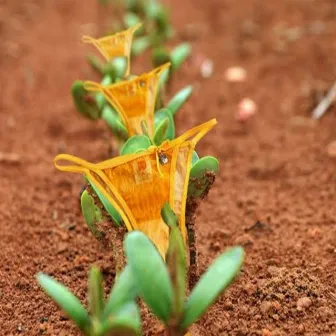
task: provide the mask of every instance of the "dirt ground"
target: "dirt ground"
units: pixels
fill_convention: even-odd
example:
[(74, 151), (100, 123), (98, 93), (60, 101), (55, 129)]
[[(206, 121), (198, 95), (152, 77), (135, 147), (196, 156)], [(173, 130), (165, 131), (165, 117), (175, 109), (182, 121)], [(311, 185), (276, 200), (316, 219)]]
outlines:
[[(178, 133), (214, 117), (218, 118), (219, 125), (197, 145), (201, 155), (216, 155), (220, 160), (220, 172), (213, 189), (199, 210), (197, 222), (201, 270), (205, 269), (214, 257), (229, 246), (240, 244), (246, 248), (246, 261), (238, 279), (198, 324), (195, 335), (336, 335), (336, 160), (327, 156), (326, 145), (336, 139), (336, 106), (332, 107), (318, 123), (312, 123), (308, 117), (316, 102), (317, 93), (329, 88), (336, 79), (336, 0), (172, 0), (166, 3), (171, 6), (177, 35), (172, 44), (187, 39), (193, 44), (193, 56), (173, 80), (172, 92), (188, 84), (195, 84), (196, 92), (177, 118)], [(36, 272), (42, 271), (54, 276), (72, 289), (85, 302), (87, 274), (90, 264), (95, 263), (101, 266), (109, 284), (114, 276), (110, 255), (106, 254), (85, 227), (79, 208), (78, 197), (83, 182), (79, 176), (57, 172), (52, 163), (53, 157), (60, 152), (70, 153), (94, 162), (106, 158), (109, 134), (103, 123), (92, 123), (82, 118), (74, 109), (69, 92), (70, 84), (76, 79), (97, 79), (85, 61), (86, 52), (93, 50), (79, 42), (82, 34), (100, 35), (107, 21), (96, 0), (0, 1), (1, 112), (0, 117), (0, 335), (78, 335), (78, 331), (40, 289), (35, 280)], [(234, 120), (237, 103), (245, 96), (252, 98), (258, 104), (258, 113), (244, 129)], [(247, 70), (248, 78), (244, 84), (228, 84), (224, 77), (226, 68), (240, 64)], [(208, 79), (201, 79), (198, 60), (207, 57), (214, 61), (214, 75)], [(145, 335), (156, 335), (159, 326), (144, 317)], [(133, 69), (138, 72), (149, 70), (150, 62), (137, 61)]]

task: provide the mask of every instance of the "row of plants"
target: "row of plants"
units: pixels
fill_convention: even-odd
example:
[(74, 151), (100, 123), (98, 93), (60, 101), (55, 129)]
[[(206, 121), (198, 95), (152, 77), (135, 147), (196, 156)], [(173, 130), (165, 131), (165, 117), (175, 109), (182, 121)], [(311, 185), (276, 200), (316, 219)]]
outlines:
[(139, 296), (164, 325), (164, 336), (184, 336), (192, 324), (198, 320), (232, 281), (239, 271), (243, 261), (244, 253), (242, 247), (234, 247), (219, 256), (200, 279), (187, 298), (186, 295), (187, 289), (186, 282), (187, 272), (185, 244), (179, 228), (177, 218), (170, 208), (169, 204), (165, 204), (162, 210), (162, 216), (170, 229), (169, 240), (169, 246), (166, 256), (166, 263), (153, 244), (146, 235), (139, 231), (135, 231), (128, 233), (124, 242), (124, 247), (128, 263), (116, 279), (107, 300), (104, 299), (104, 292), (102, 275), (99, 269), (93, 265), (89, 273), (88, 292), (89, 312), (85, 309), (76, 296), (60, 283), (48, 276), (42, 273), (38, 275), (38, 281), (43, 288), (76, 324), (85, 335), (91, 336), (114, 335), (142, 335), (140, 312), (136, 301)]
[[(114, 148), (118, 150), (118, 155), (96, 164), (68, 154), (58, 154), (53, 162), (59, 170), (83, 174), (87, 184), (80, 201), (84, 219), (90, 231), (113, 256), (116, 267), (116, 280), (108, 298), (104, 300), (103, 281), (99, 268), (93, 266), (90, 271), (88, 285), (89, 313), (69, 290), (55, 280), (42, 273), (38, 275), (38, 280), (43, 289), (50, 295), (78, 326), (85, 335), (95, 336), (106, 335), (142, 335), (139, 305), (139, 297), (163, 323), (165, 336), (185, 335), (191, 326), (209, 307), (238, 274), (243, 261), (244, 253), (241, 247), (231, 248), (219, 256), (205, 274), (199, 279), (197, 263), (197, 232), (195, 228), (196, 210), (213, 185), (219, 167), (217, 158), (209, 156), (200, 158), (195, 150), (196, 143), (217, 124), (214, 119), (197, 126), (177, 137), (174, 117), (192, 94), (192, 87), (188, 85), (168, 100), (171, 79), (192, 51), (190, 45), (184, 43), (169, 51), (163, 45), (173, 34), (167, 9), (158, 1), (129, 0), (124, 2), (126, 13), (123, 18), (124, 30), (102, 38), (83, 37), (83, 42), (93, 44), (106, 61), (90, 56), (88, 61), (101, 76), (101, 82), (77, 81), (72, 85), (72, 96), (77, 110), (85, 117), (92, 120), (104, 120), (111, 133)], [(139, 75), (131, 74), (131, 58), (152, 47), (153, 70)]]

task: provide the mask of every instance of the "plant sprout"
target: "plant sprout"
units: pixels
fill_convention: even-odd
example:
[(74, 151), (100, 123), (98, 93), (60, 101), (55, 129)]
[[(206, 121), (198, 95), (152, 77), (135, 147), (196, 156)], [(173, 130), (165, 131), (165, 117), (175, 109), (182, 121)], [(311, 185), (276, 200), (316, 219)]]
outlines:
[(134, 277), (136, 289), (139, 295), (152, 311), (165, 325), (165, 336), (183, 336), (187, 332), (191, 325), (197, 321), (236, 277), (242, 265), (244, 254), (242, 247), (232, 247), (218, 257), (202, 277), (191, 292), (189, 297), (185, 298), (187, 272), (185, 246), (181, 233), (178, 227), (177, 219), (167, 203), (162, 210), (162, 216), (170, 230), (169, 246), (166, 257), (167, 266), (155, 247), (146, 235), (137, 231), (127, 234), (124, 244), (125, 251), (130, 268)]
[(41, 273), (37, 274), (37, 279), (40, 285), (43, 289), (62, 309), (78, 327), (85, 336), (118, 336), (122, 335), (129, 336), (134, 336), (141, 335), (141, 323), (139, 310), (135, 302), (136, 295), (137, 295), (130, 267), (126, 267), (117, 279), (113, 287), (107, 300), (104, 300), (104, 293), (102, 275), (100, 271), (97, 267), (93, 266), (90, 271), (88, 285), (89, 313), (80, 302), (78, 298), (67, 288), (57, 281), (45, 274)]

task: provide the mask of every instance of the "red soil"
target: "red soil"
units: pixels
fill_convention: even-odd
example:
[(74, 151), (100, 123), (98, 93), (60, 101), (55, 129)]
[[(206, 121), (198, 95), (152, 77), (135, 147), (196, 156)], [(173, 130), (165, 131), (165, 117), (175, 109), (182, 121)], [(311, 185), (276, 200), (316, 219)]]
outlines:
[[(202, 155), (212, 154), (220, 158), (220, 173), (213, 188), (199, 210), (197, 222), (201, 270), (205, 269), (217, 254), (234, 244), (243, 244), (246, 249), (246, 260), (240, 277), (200, 322), (194, 335), (335, 335), (336, 331), (336, 161), (327, 155), (326, 146), (336, 138), (336, 116), (335, 105), (318, 123), (312, 123), (306, 118), (314, 106), (314, 91), (328, 89), (336, 78), (336, 4), (334, 0), (239, 1), (229, 0), (171, 0), (173, 19), (178, 35), (175, 42), (190, 38), (194, 49), (193, 56), (173, 80), (172, 92), (192, 82), (198, 90), (177, 118), (178, 133), (216, 116), (220, 124), (197, 146)], [(80, 43), (82, 33), (97, 35), (105, 30), (106, 14), (99, 9), (97, 0), (7, 1), (0, 6), (1, 73), (2, 95), (0, 121), (0, 181), (2, 186), (0, 196), (0, 307), (1, 335), (78, 335), (78, 331), (40, 289), (35, 280), (36, 272), (42, 271), (54, 276), (73, 289), (80, 298), (85, 301), (87, 274), (90, 264), (95, 263), (101, 266), (110, 285), (113, 278), (113, 264), (84, 225), (77, 200), (82, 183), (81, 177), (56, 171), (51, 161), (58, 152), (71, 153), (95, 162), (106, 158), (109, 134), (103, 123), (92, 123), (82, 118), (74, 109), (68, 90), (74, 79), (93, 79), (94, 75), (84, 59), (89, 47)], [(259, 105), (258, 113), (245, 128), (238, 124), (233, 117), (239, 101), (247, 95)], [(227, 67), (242, 65), (249, 72), (244, 84), (228, 84), (224, 77)], [(199, 74), (198, 60), (204, 56), (214, 60), (214, 75), (205, 81)], [(159, 325), (144, 317), (145, 335), (154, 335)], [(137, 61), (134, 70), (138, 73), (149, 69), (150, 63)]]

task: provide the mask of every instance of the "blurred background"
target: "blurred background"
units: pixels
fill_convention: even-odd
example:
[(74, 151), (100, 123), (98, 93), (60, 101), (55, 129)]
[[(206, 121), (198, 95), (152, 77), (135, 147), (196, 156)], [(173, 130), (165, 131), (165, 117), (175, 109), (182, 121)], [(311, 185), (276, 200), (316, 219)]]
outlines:
[[(187, 84), (193, 84), (195, 92), (177, 118), (177, 134), (216, 116), (219, 123), (197, 148), (202, 155), (216, 155), (220, 160), (220, 173), (212, 190), (199, 211), (197, 220), (201, 270), (219, 253), (233, 243), (245, 246), (247, 257), (242, 276), (201, 321), (198, 327), (199, 335), (334, 335), (336, 328), (335, 258), (336, 254), (336, 106), (331, 99), (322, 116), (316, 120), (312, 116), (313, 111), (328, 95), (336, 80), (336, 0), (171, 0), (163, 2), (170, 10), (175, 35), (169, 42), (170, 48), (184, 40), (192, 45), (192, 54), (173, 79), (171, 90), (175, 92)], [(0, 110), (0, 315), (3, 335), (77, 335), (77, 331), (38, 288), (34, 276), (40, 270), (55, 276), (73, 289), (79, 297), (85, 298), (87, 273), (90, 264), (97, 263), (111, 282), (110, 260), (84, 226), (78, 202), (82, 181), (79, 177), (56, 172), (52, 163), (53, 157), (60, 152), (67, 152), (94, 162), (105, 159), (108, 151), (110, 134), (102, 122), (93, 123), (81, 117), (75, 110), (70, 93), (71, 84), (77, 79), (98, 80), (97, 75), (87, 63), (86, 55), (93, 50), (81, 42), (82, 35), (101, 36), (114, 30), (123, 13), (122, 6), (116, 2), (104, 7), (98, 0), (70, 0), (26, 1), (1, 0), (0, 5), (0, 83), (1, 87)], [(152, 69), (148, 50), (135, 60), (133, 68), (136, 74)], [(148, 335), (157, 335), (158, 325), (145, 318), (144, 327)], [(299, 307), (301, 298), (310, 298), (308, 307)]]

